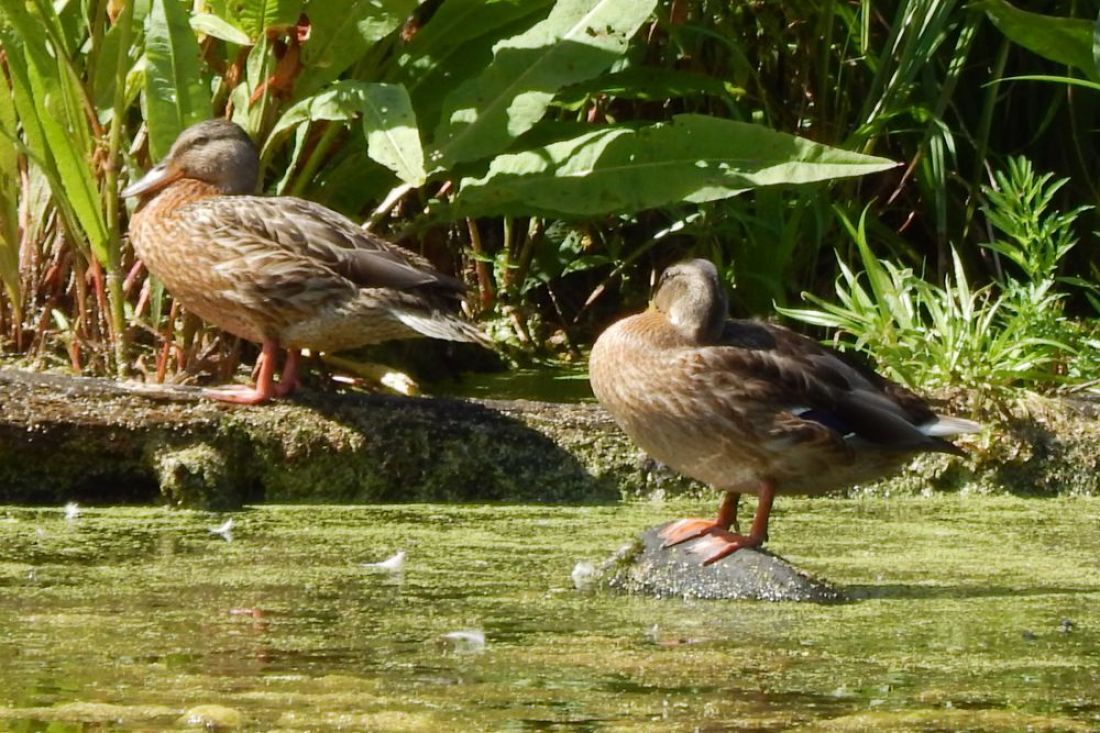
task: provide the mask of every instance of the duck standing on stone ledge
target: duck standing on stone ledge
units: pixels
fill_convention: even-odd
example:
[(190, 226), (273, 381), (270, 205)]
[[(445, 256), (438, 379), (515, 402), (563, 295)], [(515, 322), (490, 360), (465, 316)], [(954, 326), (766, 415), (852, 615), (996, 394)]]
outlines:
[[(176, 300), (191, 312), (228, 332), (263, 345), (255, 387), (236, 385), (206, 391), (207, 396), (229, 402), (256, 404), (290, 393), (296, 386), (299, 349), (333, 352), (394, 339), (424, 336), (457, 341), (486, 342), (481, 332), (455, 314), (465, 289), (461, 282), (435, 271), (426, 259), (363, 230), (347, 218), (319, 204), (297, 198), (254, 196), (260, 161), (255, 145), (240, 126), (225, 120), (211, 120), (191, 126), (180, 134), (164, 160), (122, 192), (123, 197), (141, 196), (143, 205), (131, 219), (130, 236), (136, 253)], [(277, 385), (273, 379), (278, 349), (287, 349), (285, 366)]]
[[(672, 265), (661, 277), (648, 310), (614, 323), (596, 341), (590, 357), (590, 377), (594, 393), (624, 431), (651, 456), (682, 473), (726, 492), (715, 520), (683, 519), (668, 525), (661, 533), (666, 547), (702, 537), (688, 549), (709, 565), (742, 548), (758, 546), (765, 542), (772, 503), (776, 493), (819, 494), (889, 475), (918, 452), (964, 453), (942, 437), (980, 431), (973, 421), (936, 415), (922, 397), (802, 335), (777, 325), (729, 318), (727, 300), (713, 263), (699, 259)], [(742, 493), (756, 494), (759, 502), (749, 534), (742, 535), (737, 525), (737, 503)]]

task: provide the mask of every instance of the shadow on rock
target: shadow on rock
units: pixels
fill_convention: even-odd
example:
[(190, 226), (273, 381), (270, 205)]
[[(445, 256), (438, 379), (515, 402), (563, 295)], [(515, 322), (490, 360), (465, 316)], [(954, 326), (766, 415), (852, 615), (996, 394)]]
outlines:
[[(339, 427), (354, 448), (336, 453), (338, 466), (320, 456), (311, 461), (295, 455), (300, 467), (281, 465), (277, 473), (302, 473), (300, 481), (265, 475), (264, 499), (270, 501), (492, 501), (598, 503), (619, 501), (619, 491), (611, 480), (594, 478), (573, 455), (517, 417), (480, 402), (441, 398), (412, 399), (377, 395), (327, 395), (314, 393), (298, 402)], [(309, 464), (319, 461), (330, 475), (327, 486), (316, 486), (309, 481)]]
[(232, 406), (201, 399), (196, 389), (0, 370), (0, 502), (62, 503), (77, 497), (82, 503), (160, 500), (179, 507), (231, 510), (249, 502), (332, 503), (475, 501), (602, 503), (619, 501), (617, 473), (591, 470), (568, 449), (570, 445), (606, 446), (622, 440), (588, 411), (544, 403), (515, 401), (496, 403), (456, 400), (307, 392), (294, 398), (254, 407)]

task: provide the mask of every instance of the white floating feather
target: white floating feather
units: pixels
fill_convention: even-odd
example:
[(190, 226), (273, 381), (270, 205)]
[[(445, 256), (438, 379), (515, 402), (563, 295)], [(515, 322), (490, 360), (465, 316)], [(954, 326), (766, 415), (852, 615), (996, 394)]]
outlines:
[(575, 588), (579, 591), (585, 591), (592, 585), (595, 579), (596, 571), (595, 567), (591, 562), (581, 561), (576, 564), (571, 573), (571, 578)]
[(365, 568), (369, 568), (394, 573), (402, 572), (404, 568), (406, 557), (406, 551), (400, 550), (390, 557), (380, 562), (370, 563), (362, 563), (361, 566)]
[(208, 528), (208, 531), (212, 534), (218, 535), (228, 542), (232, 541), (232, 530), (234, 526), (234, 520), (229, 518), (219, 526)]
[(486, 647), (486, 641), (484, 632), (479, 629), (467, 629), (444, 633), (440, 638), (451, 645), (453, 649), (456, 653), (479, 653), (484, 651)]

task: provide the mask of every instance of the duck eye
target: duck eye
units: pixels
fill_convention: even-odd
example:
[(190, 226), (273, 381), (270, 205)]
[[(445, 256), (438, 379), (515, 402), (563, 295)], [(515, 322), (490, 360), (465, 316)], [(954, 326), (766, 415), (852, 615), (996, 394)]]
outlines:
[(198, 147), (206, 145), (209, 141), (209, 137), (205, 135), (198, 135), (192, 142), (192, 147)]

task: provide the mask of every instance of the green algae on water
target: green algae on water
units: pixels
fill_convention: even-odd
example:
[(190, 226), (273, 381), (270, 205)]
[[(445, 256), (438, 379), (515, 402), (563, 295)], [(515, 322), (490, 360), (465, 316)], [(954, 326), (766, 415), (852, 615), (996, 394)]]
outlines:
[[(59, 509), (0, 509), (0, 730), (189, 730), (212, 723), (255, 730), (526, 731), (929, 730), (1085, 730), (1100, 727), (1100, 565), (1100, 500), (942, 497), (929, 499), (784, 499), (777, 503), (770, 547), (806, 570), (845, 588), (857, 601), (838, 605), (662, 600), (574, 591), (570, 574), (578, 561), (600, 562), (645, 526), (712, 509), (711, 502), (642, 503), (600, 507), (407, 505), (356, 507), (263, 507), (235, 513), (232, 542), (210, 531), (228, 515), (140, 508), (85, 509), (72, 521)], [(457, 650), (443, 635), (464, 629), (484, 632), (487, 646), (474, 654)], [(408, 556), (399, 576), (363, 566), (400, 550)]]

